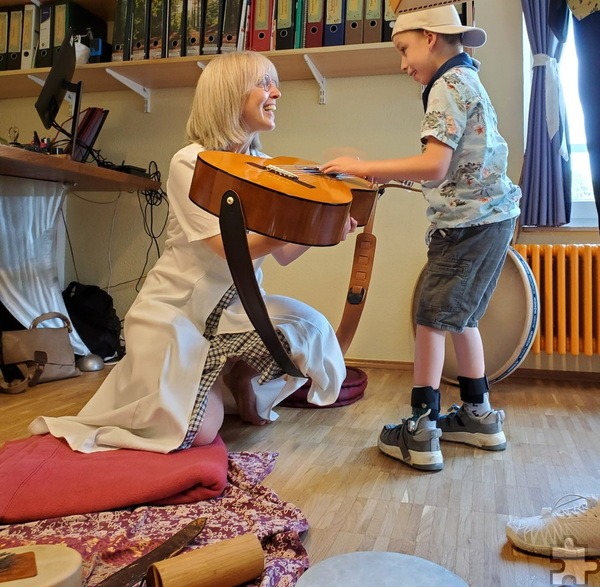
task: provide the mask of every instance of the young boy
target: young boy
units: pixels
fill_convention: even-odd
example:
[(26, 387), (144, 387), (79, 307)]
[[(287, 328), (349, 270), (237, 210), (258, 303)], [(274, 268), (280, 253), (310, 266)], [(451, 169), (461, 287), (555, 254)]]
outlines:
[[(465, 443), (489, 450), (505, 450), (506, 440), (502, 427), (505, 413), (491, 408), (485, 369), (483, 348), (478, 326), (497, 283), (514, 229), (521, 192), (506, 176), (508, 146), (498, 132), (495, 112), (477, 73), (479, 64), (463, 51), (463, 46), (478, 47), (486, 42), (486, 32), (479, 28), (463, 26), (453, 5), (399, 15), (392, 33), (392, 41), (402, 56), (402, 70), (424, 87), (423, 96), (425, 115), (421, 125), (422, 154), (400, 159), (366, 161), (344, 157), (327, 162), (320, 169), (327, 173), (346, 173), (371, 178), (375, 181), (410, 180), (420, 181), (428, 204), (427, 215), (431, 225), (428, 231), (428, 259), (416, 315), (414, 378), (411, 400), (412, 415), (397, 425), (386, 425), (381, 432), (378, 444), (381, 451), (419, 470), (438, 471), (444, 467), (439, 439)], [(462, 407), (454, 406), (448, 415), (440, 417), (440, 385), (444, 361), (445, 335), (450, 332), (457, 359)]]

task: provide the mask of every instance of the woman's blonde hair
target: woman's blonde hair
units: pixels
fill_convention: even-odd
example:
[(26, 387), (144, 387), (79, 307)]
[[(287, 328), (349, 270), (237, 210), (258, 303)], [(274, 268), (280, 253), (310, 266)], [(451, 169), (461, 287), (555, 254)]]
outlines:
[(261, 77), (268, 73), (276, 82), (278, 78), (274, 64), (262, 54), (250, 51), (239, 51), (220, 55), (209, 62), (202, 72), (197, 83), (190, 114), (186, 128), (186, 138), (189, 143), (196, 142), (210, 150), (225, 150), (235, 144), (248, 144), (252, 148), (259, 148), (258, 133), (252, 133), (243, 127), (242, 112), (249, 93)]

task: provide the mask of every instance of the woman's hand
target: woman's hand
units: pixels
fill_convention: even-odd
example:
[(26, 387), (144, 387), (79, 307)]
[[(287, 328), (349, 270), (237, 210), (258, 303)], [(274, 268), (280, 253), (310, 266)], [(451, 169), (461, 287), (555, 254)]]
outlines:
[(358, 225), (356, 220), (349, 215), (348, 214), (341, 241), (346, 240), (348, 234), (355, 232), (356, 229)]

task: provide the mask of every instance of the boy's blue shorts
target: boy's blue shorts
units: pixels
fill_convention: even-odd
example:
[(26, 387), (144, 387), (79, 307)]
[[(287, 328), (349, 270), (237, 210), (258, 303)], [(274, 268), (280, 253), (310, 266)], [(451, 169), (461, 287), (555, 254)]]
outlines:
[(476, 327), (486, 310), (499, 278), (514, 231), (515, 219), (510, 219), (501, 222), (465, 228), (438, 229), (431, 236), (428, 252), (428, 260), (424, 270), (416, 312), (416, 324), (457, 333), (461, 333), (465, 327)]

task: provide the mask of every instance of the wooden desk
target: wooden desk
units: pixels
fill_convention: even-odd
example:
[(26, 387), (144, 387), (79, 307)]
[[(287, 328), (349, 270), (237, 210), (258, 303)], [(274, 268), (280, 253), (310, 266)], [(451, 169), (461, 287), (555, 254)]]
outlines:
[[(28, 151), (15, 147), (0, 145), (0, 299), (13, 316), (25, 327), (29, 327), (33, 320), (42, 313), (53, 311), (68, 315), (64, 302), (58, 276), (57, 262), (57, 231), (61, 208), (67, 192), (72, 189), (79, 191), (130, 191), (159, 189), (160, 183), (149, 179), (98, 167), (94, 164), (82, 164), (66, 158)], [(75, 353), (79, 355), (89, 354), (89, 349), (74, 330), (71, 334), (71, 340)], [(63, 325), (60, 321), (47, 321), (45, 325), (58, 327)]]
[(79, 191), (118, 191), (155, 190), (160, 187), (160, 183), (150, 179), (103, 168), (90, 163), (79, 163), (63, 157), (43, 154), (30, 151), (15, 147), (0, 145), (0, 175), (70, 184)]

